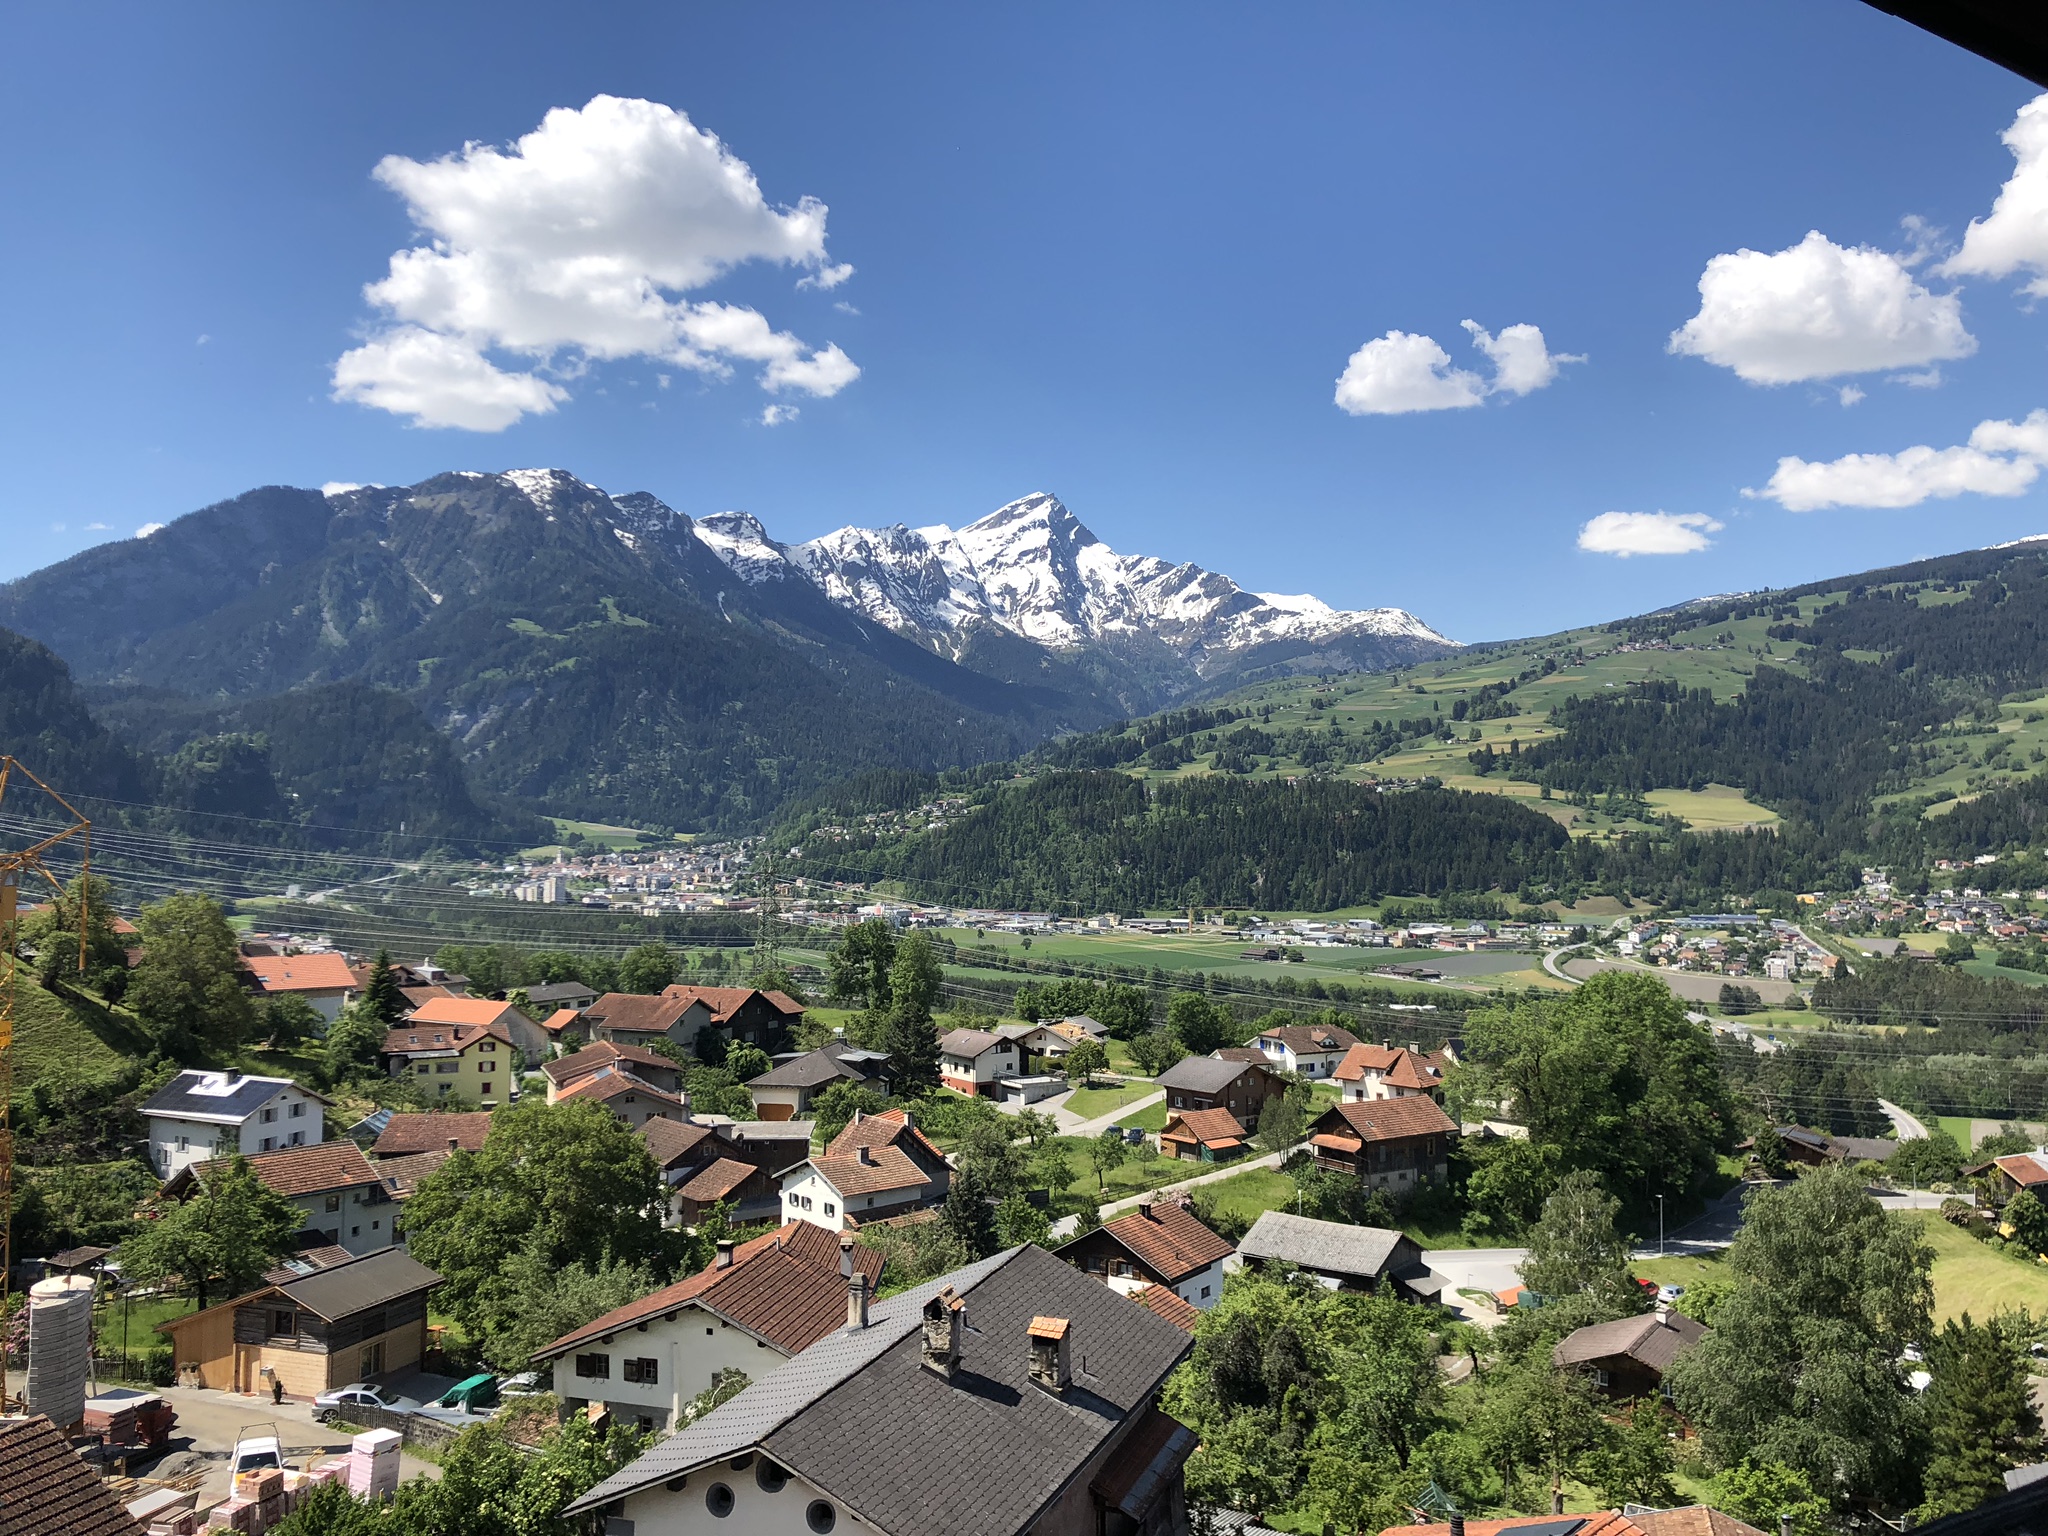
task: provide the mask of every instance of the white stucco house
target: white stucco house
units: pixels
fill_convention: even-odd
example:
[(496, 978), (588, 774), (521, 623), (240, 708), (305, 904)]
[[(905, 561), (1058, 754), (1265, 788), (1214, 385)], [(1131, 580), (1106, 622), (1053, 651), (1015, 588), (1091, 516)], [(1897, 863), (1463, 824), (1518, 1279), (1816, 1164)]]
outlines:
[(182, 1071), (140, 1107), (147, 1122), (151, 1167), (165, 1181), (193, 1164), (237, 1152), (251, 1156), (292, 1147), (316, 1145), (324, 1141), (324, 1110), (330, 1101), (288, 1079), (225, 1072)]

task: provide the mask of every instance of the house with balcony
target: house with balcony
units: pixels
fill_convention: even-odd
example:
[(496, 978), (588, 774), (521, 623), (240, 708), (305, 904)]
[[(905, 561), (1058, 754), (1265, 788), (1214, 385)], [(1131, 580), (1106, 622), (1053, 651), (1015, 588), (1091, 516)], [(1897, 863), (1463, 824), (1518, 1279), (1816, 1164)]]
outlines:
[[(396, 1239), (395, 1208), (381, 1176), (356, 1143), (344, 1139), (259, 1154), (246, 1160), (253, 1175), (302, 1214), (301, 1247), (337, 1247), (355, 1257), (390, 1247)], [(163, 1192), (166, 1198), (183, 1201), (197, 1196), (227, 1166), (224, 1158), (188, 1165), (166, 1182)]]
[(1350, 1049), (1359, 1043), (1355, 1035), (1340, 1027), (1316, 1025), (1289, 1025), (1266, 1030), (1253, 1042), (1272, 1065), (1281, 1070), (1312, 1079), (1328, 1078)]
[(1459, 1129), (1431, 1097), (1415, 1096), (1381, 1100), (1345, 1102), (1331, 1107), (1311, 1123), (1309, 1143), (1317, 1168), (1349, 1175), (1400, 1200), (1424, 1185), (1447, 1183), (1449, 1152)]
[(1286, 1082), (1266, 1063), (1212, 1057), (1186, 1057), (1155, 1080), (1166, 1093), (1166, 1108), (1170, 1112), (1226, 1109), (1245, 1133), (1255, 1130), (1266, 1101), (1284, 1095)]

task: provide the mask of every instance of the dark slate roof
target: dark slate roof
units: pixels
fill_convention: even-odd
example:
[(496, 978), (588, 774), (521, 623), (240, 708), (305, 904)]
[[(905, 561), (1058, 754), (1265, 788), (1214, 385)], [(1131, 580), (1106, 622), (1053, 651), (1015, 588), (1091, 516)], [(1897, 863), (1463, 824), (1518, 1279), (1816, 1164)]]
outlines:
[(1249, 1070), (1265, 1070), (1253, 1063), (1237, 1061), (1225, 1061), (1210, 1057), (1187, 1057), (1156, 1078), (1157, 1084), (1163, 1088), (1202, 1093), (1214, 1093), (1222, 1091)]
[[(290, 1079), (187, 1070), (180, 1073), (141, 1106), (142, 1114), (240, 1123), (279, 1092), (296, 1086)], [(305, 1097), (324, 1103), (320, 1096), (307, 1091)]]
[(0, 1421), (0, 1536), (140, 1536), (142, 1528), (126, 1511), (46, 1416)]
[(563, 982), (528, 987), (524, 989), (529, 1001), (536, 1005), (549, 1004), (562, 1004), (574, 999), (594, 999), (597, 995), (595, 990), (580, 982)]
[(1710, 1329), (1685, 1315), (1673, 1312), (1665, 1316), (1649, 1313), (1584, 1327), (1566, 1336), (1554, 1347), (1553, 1360), (1557, 1366), (1573, 1366), (1626, 1355), (1662, 1374), (1679, 1356), (1707, 1335)]
[(329, 1321), (386, 1305), (390, 1301), (439, 1284), (441, 1277), (399, 1248), (390, 1248), (276, 1287), (297, 1305)]
[[(941, 1277), (874, 1306), (866, 1330), (839, 1329), (658, 1446), (568, 1507), (578, 1513), (753, 1448), (825, 1490), (873, 1527), (898, 1536), (954, 1536), (961, 1531), (1022, 1531), (1128, 1421), (1147, 1412), (1161, 1382), (1193, 1345), (1186, 1333), (1035, 1247), (1025, 1245)], [(961, 1366), (950, 1384), (921, 1365), (920, 1308), (946, 1284), (966, 1298)], [(1059, 1398), (1029, 1381), (1027, 1327), (1039, 1315), (1061, 1315), (1071, 1323), (1073, 1387)]]
[(1376, 1279), (1384, 1272), (1404, 1236), (1400, 1231), (1352, 1225), (1296, 1216), (1283, 1211), (1264, 1211), (1237, 1246), (1240, 1253), (1249, 1258), (1277, 1260), (1326, 1273)]
[(747, 1087), (784, 1087), (811, 1088), (841, 1080), (860, 1082), (872, 1077), (887, 1060), (886, 1054), (866, 1051), (846, 1042), (834, 1042), (821, 1048), (785, 1061), (747, 1083)]

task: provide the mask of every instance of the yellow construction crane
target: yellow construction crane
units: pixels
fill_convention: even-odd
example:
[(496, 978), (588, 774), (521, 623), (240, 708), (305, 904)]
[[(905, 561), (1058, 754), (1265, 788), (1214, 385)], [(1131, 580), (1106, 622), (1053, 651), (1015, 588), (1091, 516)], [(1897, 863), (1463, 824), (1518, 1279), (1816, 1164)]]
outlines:
[[(0, 808), (18, 774), (70, 818), (70, 823), (17, 849), (0, 849), (0, 1330), (8, 1317), (13, 1253), (14, 1166), (11, 1118), (19, 897), (24, 877), (41, 876), (61, 898), (62, 884), (46, 864), (43, 856), (60, 843), (79, 838), (81, 845), (80, 911), (78, 915), (80, 972), (86, 965), (90, 876), (90, 821), (11, 755), (0, 755)], [(7, 1349), (0, 1337), (0, 1410), (7, 1404)]]

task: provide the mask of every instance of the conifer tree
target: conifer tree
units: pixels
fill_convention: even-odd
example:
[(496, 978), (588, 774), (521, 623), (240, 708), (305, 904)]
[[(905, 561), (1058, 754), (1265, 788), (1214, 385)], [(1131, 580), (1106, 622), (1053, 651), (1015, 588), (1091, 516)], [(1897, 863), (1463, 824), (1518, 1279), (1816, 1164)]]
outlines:
[(1932, 1455), (1926, 1467), (1922, 1519), (1970, 1510), (2005, 1491), (2003, 1472), (2039, 1458), (2042, 1444), (2041, 1422), (2031, 1399), (2026, 1363), (2020, 1353), (1995, 1327), (1977, 1327), (1966, 1313), (1960, 1321), (1950, 1320), (1933, 1339), (1927, 1356), (1933, 1378), (1926, 1400)]
[(375, 957), (363, 990), (364, 1001), (382, 1022), (388, 1026), (397, 1022), (406, 1010), (406, 1000), (400, 990), (388, 950), (380, 949)]

